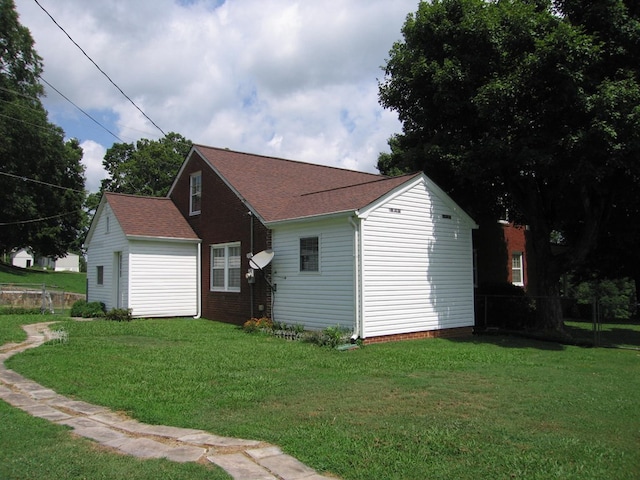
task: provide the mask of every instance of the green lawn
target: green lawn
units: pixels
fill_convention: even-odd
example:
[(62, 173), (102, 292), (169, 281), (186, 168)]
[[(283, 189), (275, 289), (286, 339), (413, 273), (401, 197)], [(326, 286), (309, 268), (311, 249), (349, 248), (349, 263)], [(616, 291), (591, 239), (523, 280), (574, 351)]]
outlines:
[[(640, 473), (640, 351), (585, 348), (500, 336), (452, 340), (436, 339), (374, 345), (345, 353), (258, 335), (248, 335), (232, 326), (204, 320), (177, 320), (139, 320), (128, 323), (101, 321), (80, 323), (62, 322), (71, 340), (65, 345), (46, 345), (8, 359), (7, 366), (66, 395), (126, 412), (144, 422), (204, 429), (217, 434), (264, 440), (278, 445), (313, 468), (347, 479), (451, 479), (513, 478), (638, 479)], [(10, 317), (12, 325), (0, 330), (0, 337), (15, 329), (20, 317)], [(628, 327), (637, 334), (638, 326)]]
[(9, 266), (0, 262), (0, 284), (25, 284), (40, 285), (44, 284), (51, 288), (59, 289), (66, 292), (81, 293), (86, 293), (86, 273), (68, 272), (57, 272), (32, 269), (23, 269)]

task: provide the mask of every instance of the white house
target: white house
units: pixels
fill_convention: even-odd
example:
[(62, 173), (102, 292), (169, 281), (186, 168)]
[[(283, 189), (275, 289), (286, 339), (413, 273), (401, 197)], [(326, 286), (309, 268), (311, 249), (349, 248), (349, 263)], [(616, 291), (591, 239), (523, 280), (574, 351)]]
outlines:
[(61, 271), (80, 272), (79, 254), (69, 253), (64, 256), (58, 259), (54, 259), (49, 257), (41, 257), (37, 259), (37, 264), (41, 267), (49, 269), (56, 271)]
[[(410, 334), (421, 336), (418, 332), (432, 332), (473, 326), (473, 267), (471, 233), (476, 224), (443, 191), (421, 173), (409, 178), (379, 198), (359, 209), (325, 217), (294, 219), (268, 224), (272, 232), (272, 243), (275, 254), (272, 266), (275, 286), (274, 317), (280, 321), (318, 329), (337, 324), (353, 330), (355, 337), (366, 339)], [(308, 271), (300, 266), (300, 239), (317, 244), (317, 255)]]
[(11, 254), (11, 262), (13, 266), (24, 268), (31, 268), (34, 264), (34, 257), (29, 250), (23, 248), (16, 251)]
[[(201, 315), (206, 318), (240, 324), (254, 316), (267, 315), (278, 321), (317, 330), (338, 324), (367, 342), (469, 333), (474, 323), (472, 230), (478, 226), (447, 194), (422, 173), (397, 178), (196, 145), (187, 156), (166, 199), (106, 194), (99, 207), (86, 240), (88, 258), (89, 300), (101, 300), (109, 307), (132, 307), (135, 316)], [(273, 261), (261, 271), (250, 263), (251, 256), (265, 249), (274, 251)], [(156, 222), (170, 214), (171, 221)]]
[(104, 303), (107, 309), (120, 308), (130, 309), (135, 317), (199, 316), (199, 261), (200, 241), (188, 224), (169, 199), (107, 193), (103, 197), (97, 210), (86, 238), (87, 253), (88, 301), (99, 301)]

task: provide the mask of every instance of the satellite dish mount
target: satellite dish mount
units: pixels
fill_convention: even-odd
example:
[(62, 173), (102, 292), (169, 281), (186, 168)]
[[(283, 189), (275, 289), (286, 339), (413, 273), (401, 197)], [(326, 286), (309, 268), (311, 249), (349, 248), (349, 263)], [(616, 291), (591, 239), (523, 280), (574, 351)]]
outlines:
[(275, 254), (272, 250), (268, 249), (260, 252), (256, 254), (249, 257), (249, 270), (246, 276), (247, 280), (251, 283), (255, 283), (255, 279), (254, 270), (256, 269), (262, 272), (264, 280), (268, 284), (272, 291), (276, 292), (276, 287), (268, 280), (265, 274), (263, 269), (271, 262)]

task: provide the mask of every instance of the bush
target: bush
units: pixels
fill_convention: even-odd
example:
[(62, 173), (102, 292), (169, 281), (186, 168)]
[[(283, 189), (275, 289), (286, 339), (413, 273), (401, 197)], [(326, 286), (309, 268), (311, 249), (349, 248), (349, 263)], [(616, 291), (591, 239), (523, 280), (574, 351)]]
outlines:
[(527, 295), (523, 288), (509, 283), (499, 283), (480, 286), (476, 293), (478, 300), (476, 304), (476, 327), (499, 328), (511, 330), (523, 330), (535, 323), (535, 303)]
[(120, 321), (118, 322), (125, 321), (132, 321), (132, 313), (131, 309), (118, 308), (114, 308), (105, 314), (105, 320)]
[(70, 313), (70, 317), (95, 318), (100, 318), (105, 316), (106, 308), (105, 304), (101, 302), (86, 302), (86, 300), (77, 300), (72, 306)]
[(248, 333), (263, 332), (270, 332), (274, 329), (274, 325), (271, 319), (267, 317), (263, 317), (259, 318), (252, 318), (247, 321), (243, 324), (243, 330)]
[(622, 320), (629, 320), (635, 313), (635, 293), (634, 282), (627, 278), (620, 279), (596, 279), (582, 282), (575, 286), (574, 295), (577, 301), (577, 306), (581, 318), (590, 319), (592, 315), (592, 303), (596, 300), (599, 302), (600, 312), (604, 321)]
[(321, 331), (311, 331), (306, 333), (304, 337), (304, 341), (323, 347), (335, 348), (339, 346), (350, 342), (350, 330), (339, 325), (337, 325), (328, 327)]

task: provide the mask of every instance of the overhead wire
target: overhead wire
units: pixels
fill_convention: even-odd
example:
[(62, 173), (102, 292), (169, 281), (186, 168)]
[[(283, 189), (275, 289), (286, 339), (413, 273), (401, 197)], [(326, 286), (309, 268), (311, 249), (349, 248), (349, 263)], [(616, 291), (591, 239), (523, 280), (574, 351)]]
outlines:
[(69, 187), (66, 187), (38, 180), (24, 176), (12, 174), (7, 172), (0, 171), (0, 175), (2, 175), (22, 180), (40, 184), (51, 187), (65, 190), (70, 191), (86, 194), (86, 190), (80, 190)]
[(63, 98), (70, 103), (77, 109), (82, 113), (107, 132), (122, 143), (126, 143), (121, 138), (106, 127), (98, 121), (88, 113), (72, 101), (50, 83), (40, 75), (40, 79), (48, 86), (56, 92)]
[(55, 19), (39, 2), (38, 0), (33, 0), (53, 22), (69, 39), (83, 54), (109, 81), (144, 117), (166, 137), (166, 133), (134, 102), (110, 77), (84, 50)]
[(73, 214), (78, 214), (77, 210), (73, 211), (56, 215), (27, 220), (12, 222), (0, 222), (0, 226), (5, 226), (18, 225), (32, 223), (40, 222), (62, 217)]

